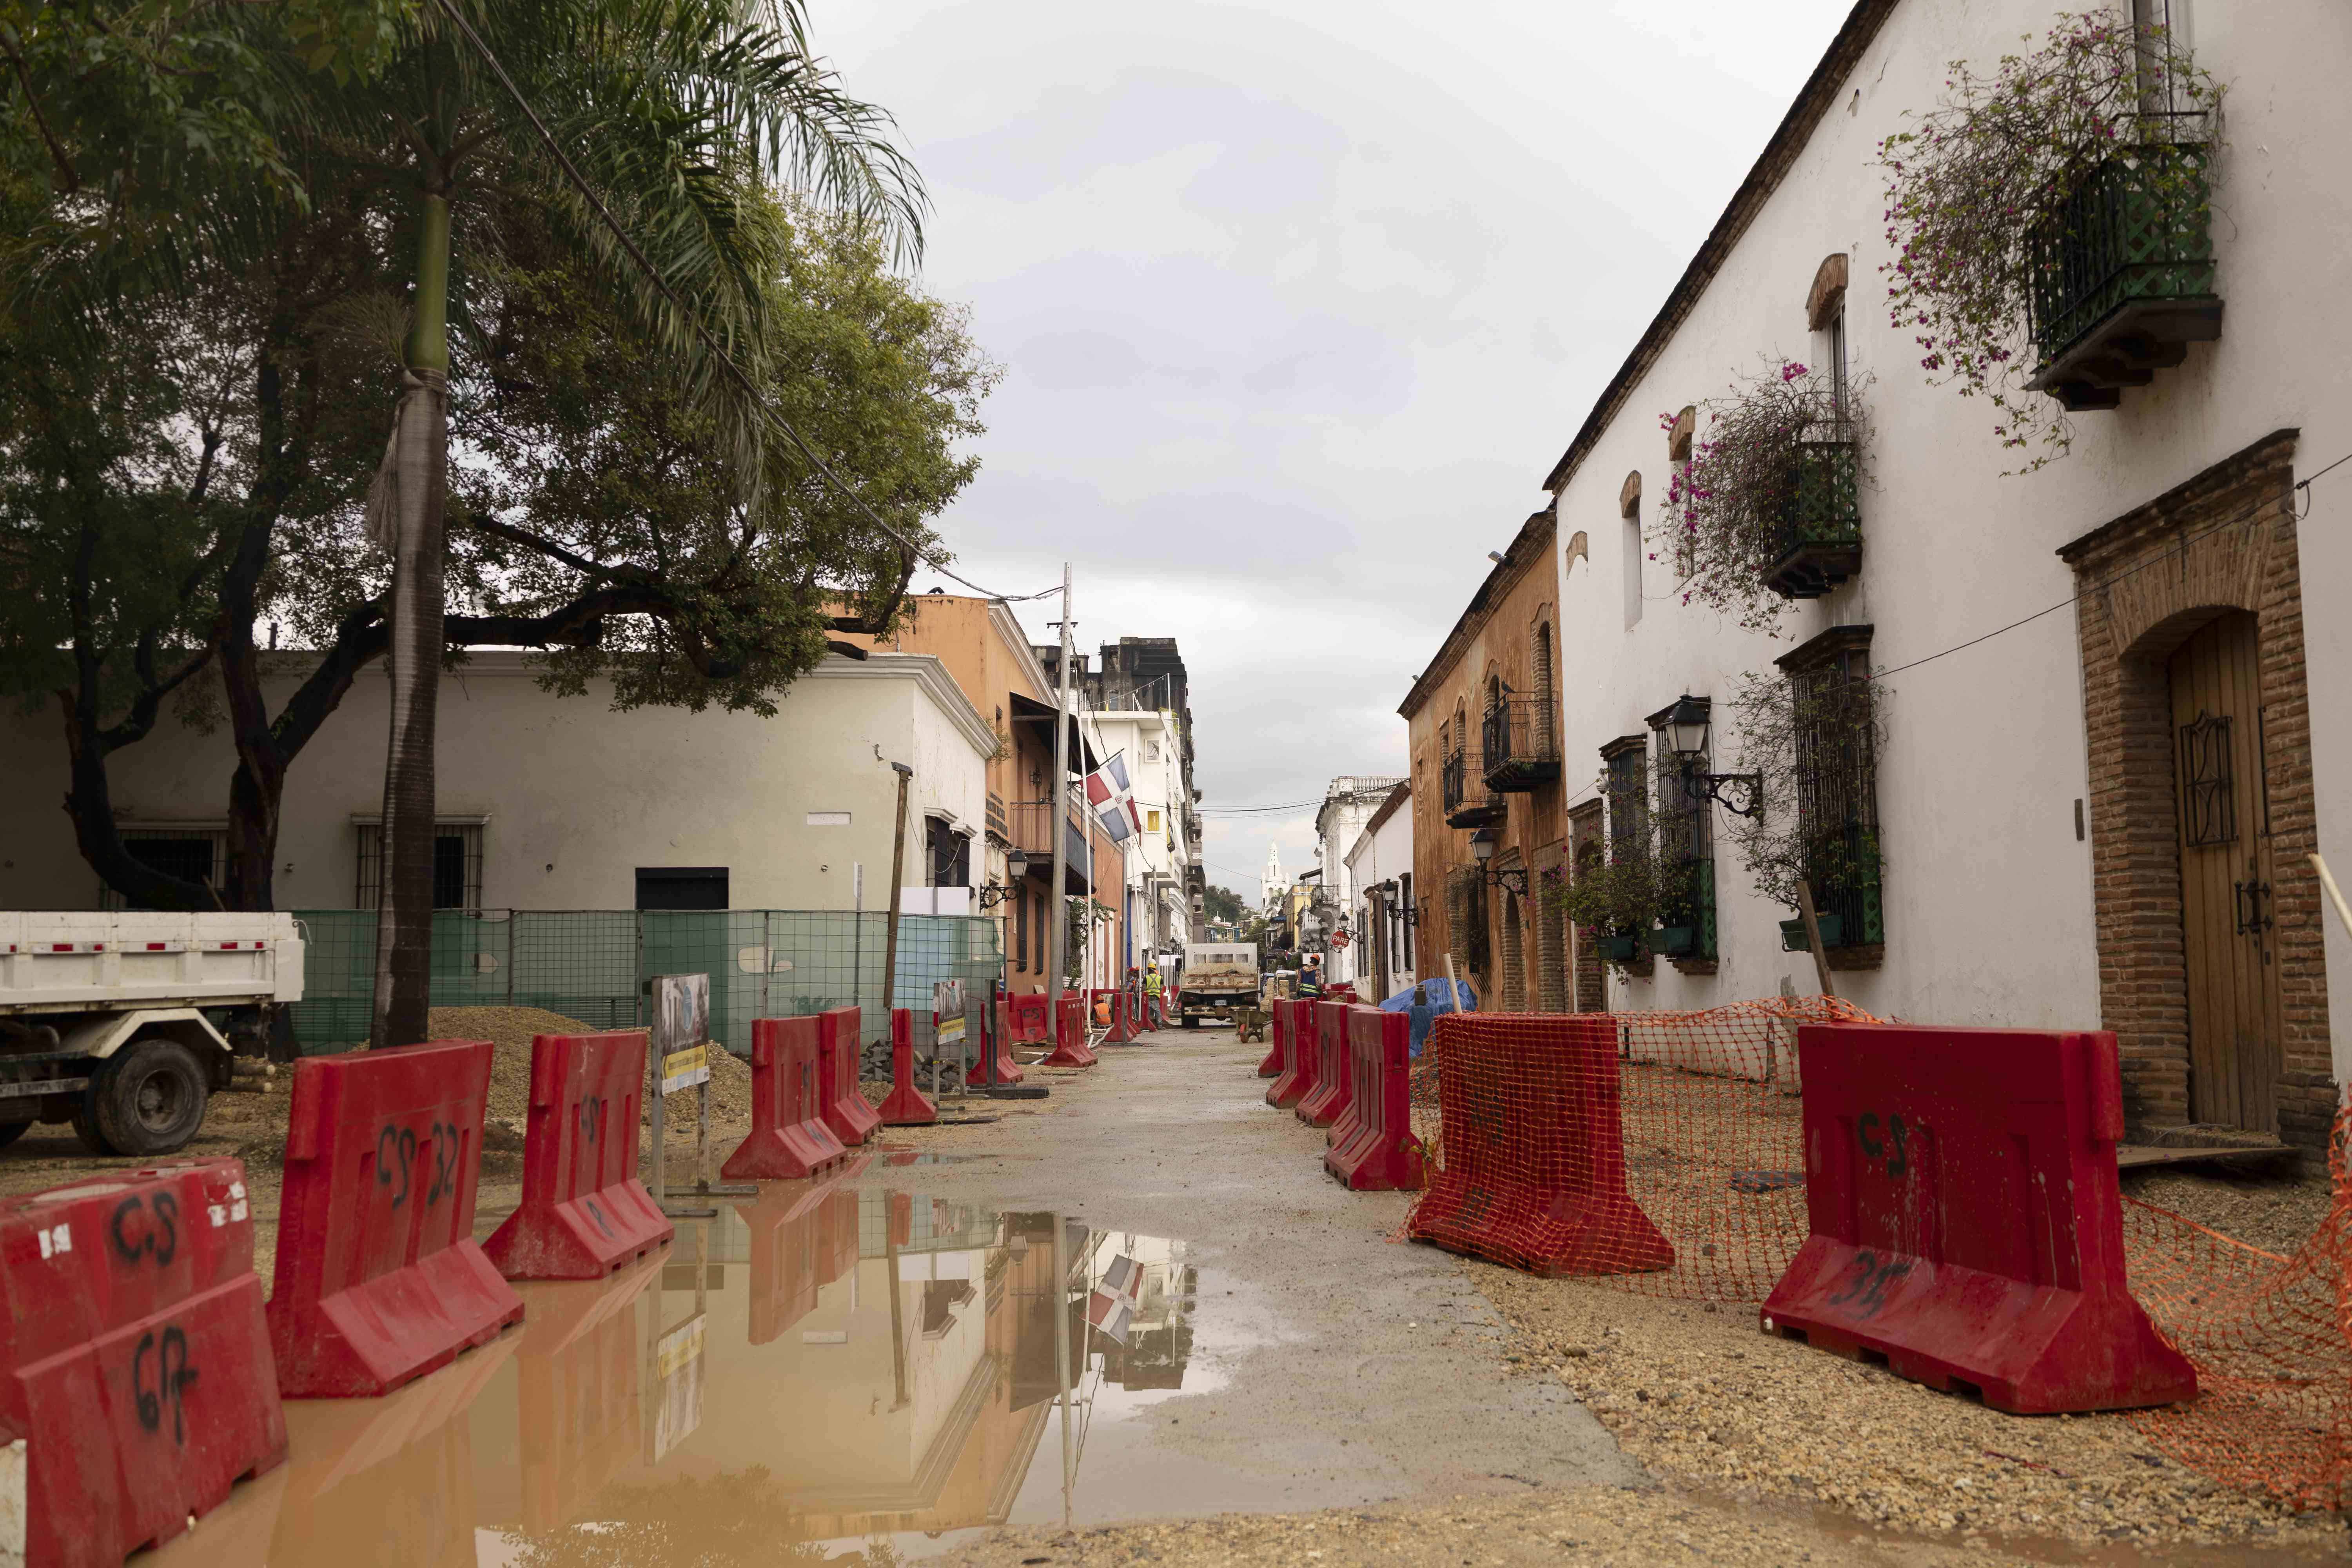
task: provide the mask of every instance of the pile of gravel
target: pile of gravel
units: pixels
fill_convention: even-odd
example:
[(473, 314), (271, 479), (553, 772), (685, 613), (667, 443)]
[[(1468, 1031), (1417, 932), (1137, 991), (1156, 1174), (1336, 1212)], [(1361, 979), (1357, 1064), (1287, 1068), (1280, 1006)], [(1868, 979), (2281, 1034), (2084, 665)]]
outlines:
[[(535, 1035), (593, 1034), (596, 1027), (547, 1010), (529, 1007), (448, 1007), (431, 1009), (428, 1032), (437, 1039), (488, 1039), (495, 1047), (487, 1119), (520, 1133), (527, 1131), (530, 1105), (531, 1046)], [(747, 1125), (751, 1115), (750, 1064), (716, 1045), (711, 1051), (711, 1115), (714, 1125)], [(685, 1114), (669, 1118), (673, 1136), (681, 1121), (690, 1130), (694, 1121), (692, 1091), (674, 1099), (671, 1109)], [(649, 1111), (641, 1107), (640, 1125), (649, 1123)]]

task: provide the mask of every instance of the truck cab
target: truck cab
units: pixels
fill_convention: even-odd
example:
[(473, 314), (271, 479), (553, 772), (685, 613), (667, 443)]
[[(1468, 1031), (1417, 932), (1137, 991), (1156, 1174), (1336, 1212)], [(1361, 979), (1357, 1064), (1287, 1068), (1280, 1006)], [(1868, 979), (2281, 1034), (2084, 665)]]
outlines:
[(1216, 1016), (1231, 1022), (1236, 1009), (1256, 1005), (1259, 988), (1257, 952), (1254, 944), (1231, 942), (1187, 943), (1178, 998), (1184, 1028), (1195, 1028), (1201, 1016)]
[(173, 1152), (195, 1136), (213, 1089), (228, 1087), (235, 1054), (264, 1050), (273, 1010), (301, 997), (303, 945), (291, 914), (59, 911), (0, 911), (0, 1148), (37, 1122), (70, 1123), (90, 1152), (145, 1158)]

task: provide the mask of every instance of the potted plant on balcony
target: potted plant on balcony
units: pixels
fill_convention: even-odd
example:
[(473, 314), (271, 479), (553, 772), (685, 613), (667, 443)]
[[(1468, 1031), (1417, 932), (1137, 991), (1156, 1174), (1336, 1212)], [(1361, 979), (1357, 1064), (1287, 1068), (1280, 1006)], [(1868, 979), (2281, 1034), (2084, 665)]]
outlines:
[[(2163, 27), (2135, 27), (2123, 13), (2102, 10), (2060, 17), (2038, 49), (2003, 58), (1989, 75), (1962, 61), (1951, 63), (1944, 100), (1880, 143), (1886, 194), (1888, 310), (1893, 326), (1915, 338), (1926, 371), (1992, 405), (1996, 434), (2027, 472), (2064, 455), (2071, 442), (2068, 408), (2113, 405), (2112, 390), (2049, 377), (2054, 362), (2116, 306), (2137, 299), (2210, 299), (2208, 331), (2195, 310), (2170, 312), (2191, 337), (2219, 333), (2219, 300), (2210, 300), (2210, 178), (2223, 89)], [(2158, 349), (2151, 363), (2178, 363), (2177, 342)], [(2112, 251), (2115, 265), (2093, 264), (2092, 251)], [(2086, 193), (2102, 210), (2084, 211)]]
[[(1704, 403), (1704, 435), (1694, 441), (1689, 463), (1673, 474), (1664, 508), (1649, 531), (1652, 559), (1672, 560), (1687, 574), (1680, 590), (1684, 602), (1704, 604), (1749, 629), (1770, 630), (1792, 598), (1819, 596), (1859, 570), (1861, 545), (1859, 498), (1865, 482), (1867, 375), (1838, 380), (1825, 371), (1790, 361), (1771, 361), (1721, 397)], [(1675, 416), (1661, 419), (1671, 431)]]
[(1608, 858), (1548, 889), (1564, 913), (1581, 929), (1597, 933), (1592, 939), (1602, 960), (1623, 966), (1638, 963), (1654, 952), (1677, 951), (1659, 946), (1661, 916), (1689, 907), (1693, 868), (1664, 858), (1648, 835), (1612, 843)]

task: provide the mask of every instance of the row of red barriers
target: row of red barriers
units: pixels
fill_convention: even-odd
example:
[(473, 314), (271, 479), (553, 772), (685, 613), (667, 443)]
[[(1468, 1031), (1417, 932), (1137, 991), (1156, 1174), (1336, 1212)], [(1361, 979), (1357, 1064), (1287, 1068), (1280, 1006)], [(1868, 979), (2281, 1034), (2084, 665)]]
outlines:
[(1311, 1025), (1311, 1004), (1303, 1000), (1279, 999), (1273, 1004), (1272, 1055), (1279, 1058), (1277, 1075), (1265, 1096), (1266, 1103), (1279, 1109), (1294, 1109), (1315, 1088), (1317, 1054), (1305, 1029)]
[[(2029, 1415), (2146, 1407), (2195, 1397), (2195, 1368), (2157, 1332), (2126, 1283), (2115, 1146), (2123, 1131), (2116, 1040), (2106, 1032), (1807, 1023), (1798, 1030), (1808, 1237), (1759, 1310), (1762, 1328), (1845, 1356), (1874, 1355), (1899, 1374), (1940, 1390), (1964, 1386), (2000, 1410)], [(1543, 1275), (1633, 1273), (1673, 1268), (1675, 1250), (1627, 1190), (1618, 1019), (1606, 1016), (1447, 1015), (1435, 1021), (1429, 1047), (1437, 1053), (1444, 1163), (1407, 1223), (1410, 1237)], [(1790, 1173), (1749, 1172), (1732, 1178), (1780, 1179)]]
[(1345, 1185), (1359, 1191), (1418, 1189), (1423, 1182), (1423, 1154), (1410, 1124), (1410, 1019), (1405, 1016), (1341, 1002), (1278, 999), (1272, 1004), (1272, 1047), (1261, 1072), (1271, 1067), (1274, 1080), (1264, 1095), (1268, 1105), (1288, 1110), (1307, 1125), (1327, 1129), (1324, 1168)]
[(1083, 1068), (1097, 1065), (1099, 1059), (1087, 1042), (1087, 1019), (1089, 1009), (1086, 998), (1076, 993), (1066, 993), (1060, 998), (1055, 1018), (1055, 1041), (1054, 1050), (1040, 1061), (1041, 1066)]

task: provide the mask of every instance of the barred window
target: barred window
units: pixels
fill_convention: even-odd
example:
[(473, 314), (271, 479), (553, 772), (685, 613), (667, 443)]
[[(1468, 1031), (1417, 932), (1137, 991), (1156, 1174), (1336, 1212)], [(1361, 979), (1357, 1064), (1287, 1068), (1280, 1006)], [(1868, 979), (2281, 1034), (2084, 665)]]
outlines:
[(1836, 946), (1883, 942), (1882, 854), (1875, 803), (1875, 688), (1869, 676), (1869, 626), (1836, 628), (1777, 661), (1788, 675), (1793, 712), (1794, 783), (1799, 820), (1816, 825), (1804, 847), (1807, 884), (1822, 917), (1837, 917)]
[[(123, 828), (120, 836), (131, 858), (166, 875), (219, 889), (226, 881), (226, 827), (189, 826), (173, 827)], [(118, 911), (131, 907), (122, 894), (110, 886), (100, 884), (100, 908)]]
[[(436, 824), (433, 862), (433, 908), (476, 910), (481, 907), (484, 823), (478, 821), (442, 821)], [(354, 909), (375, 910), (381, 903), (383, 875), (383, 841), (381, 823), (357, 823), (358, 845)]]

